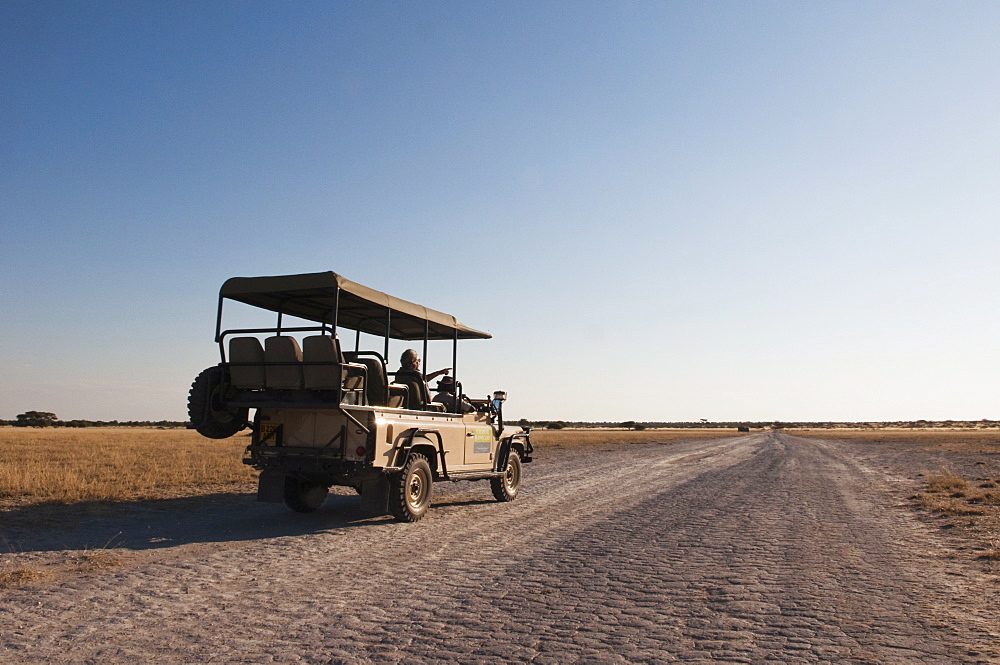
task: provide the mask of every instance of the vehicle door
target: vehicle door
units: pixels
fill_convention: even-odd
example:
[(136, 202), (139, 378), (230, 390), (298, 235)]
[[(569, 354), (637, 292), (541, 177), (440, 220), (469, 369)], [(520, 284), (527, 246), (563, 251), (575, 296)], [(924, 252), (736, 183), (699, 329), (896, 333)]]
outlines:
[(491, 420), (487, 414), (471, 413), (464, 417), (466, 428), (466, 436), (464, 462), (467, 466), (474, 465), (484, 469), (492, 468), (495, 449), (495, 438)]

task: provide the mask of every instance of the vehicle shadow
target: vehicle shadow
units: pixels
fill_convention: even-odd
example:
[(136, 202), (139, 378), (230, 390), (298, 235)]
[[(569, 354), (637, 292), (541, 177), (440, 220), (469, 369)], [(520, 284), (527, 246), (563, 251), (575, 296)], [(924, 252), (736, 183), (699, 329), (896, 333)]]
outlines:
[(294, 513), (281, 504), (256, 502), (254, 493), (219, 493), (199, 496), (124, 502), (94, 502), (66, 505), (45, 504), (16, 507), (0, 511), (0, 553), (34, 552), (120, 548), (139, 551), (171, 547), (192, 543), (219, 543), (304, 535), (326, 531), (378, 525), (392, 519), (387, 517), (368, 517), (361, 514), (360, 496), (331, 494), (317, 512), (306, 514)]
[(452, 500), (442, 499), (435, 497), (432, 504), (432, 508), (450, 507), (473, 506), (492, 504), (496, 503), (496, 501), (491, 499), (456, 499)]

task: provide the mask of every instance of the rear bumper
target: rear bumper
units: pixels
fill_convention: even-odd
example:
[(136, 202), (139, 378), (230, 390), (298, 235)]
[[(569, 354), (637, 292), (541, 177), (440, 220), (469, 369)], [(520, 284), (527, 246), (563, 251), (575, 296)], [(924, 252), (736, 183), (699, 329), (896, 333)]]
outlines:
[(372, 466), (371, 462), (343, 460), (338, 450), (310, 447), (295, 447), (260, 445), (249, 445), (246, 450), (243, 463), (260, 470), (302, 477), (327, 485), (343, 485), (354, 486), (368, 479), (382, 476), (382, 470)]

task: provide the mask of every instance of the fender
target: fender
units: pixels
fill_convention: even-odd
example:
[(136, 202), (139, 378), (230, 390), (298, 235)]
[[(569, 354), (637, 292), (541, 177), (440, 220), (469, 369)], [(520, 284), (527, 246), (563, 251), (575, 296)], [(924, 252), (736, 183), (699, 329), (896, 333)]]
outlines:
[(516, 445), (520, 446), (522, 450), (519, 455), (523, 463), (530, 462), (533, 449), (527, 432), (522, 432), (510, 436), (502, 440), (498, 446), (494, 471), (499, 473), (505, 470), (511, 449)]
[(506, 467), (512, 445), (513, 437), (508, 437), (500, 441), (495, 459), (494, 472), (502, 472)]
[[(433, 468), (435, 457), (438, 461), (437, 468), (439, 477), (445, 480), (449, 479), (442, 436), (438, 430), (412, 428), (402, 435), (406, 439), (397, 450), (392, 467), (386, 467), (383, 471), (398, 471), (402, 469), (413, 447), (422, 448), (427, 448), (431, 450), (430, 460)], [(431, 439), (433, 436), (437, 441), (436, 449)]]
[[(514, 434), (507, 439), (508, 444), (508, 448), (516, 444), (520, 445), (522, 450), (520, 454), (522, 463), (530, 463), (532, 460), (533, 447), (530, 441), (530, 430)], [(506, 464), (506, 454), (502, 463)], [(501, 469), (505, 467), (497, 467)]]

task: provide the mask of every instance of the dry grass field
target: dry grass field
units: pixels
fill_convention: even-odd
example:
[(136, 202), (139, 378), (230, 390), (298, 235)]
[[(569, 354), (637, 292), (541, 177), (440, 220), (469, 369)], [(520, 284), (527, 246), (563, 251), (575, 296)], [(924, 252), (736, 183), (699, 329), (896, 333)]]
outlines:
[(245, 435), (217, 441), (206, 439), (192, 430), (174, 429), (112, 428), (65, 429), (61, 428), (0, 428), (0, 507), (38, 503), (65, 503), (138, 500), (208, 493), (251, 487), (255, 472), (241, 463), (242, 453), (249, 440)]
[[(113, 502), (177, 497), (234, 490), (252, 491), (256, 472), (241, 463), (243, 450), (249, 441), (246, 435), (220, 440), (209, 440), (191, 430), (131, 428), (6, 428), (0, 428), (0, 507), (38, 503)], [(531, 436), (538, 447), (569, 447), (658, 442), (704, 437), (713, 438), (737, 432), (689, 429), (632, 431), (608, 429), (604, 430), (537, 430)]]
[[(130, 428), (0, 428), (0, 507), (40, 503), (114, 502), (177, 497), (237, 490), (252, 491), (255, 472), (241, 463), (242, 452), (248, 441), (246, 434), (223, 440), (209, 440), (190, 430)], [(1000, 450), (1000, 430), (869, 430), (821, 429), (817, 430), (789, 430), (790, 435), (842, 439), (899, 450), (932, 451), (964, 455), (995, 454)], [(985, 515), (1000, 511), (1000, 478), (972, 478), (945, 466), (925, 473), (926, 487), (914, 500), (922, 509), (955, 515)], [(735, 430), (699, 429), (630, 430), (618, 429), (533, 430), (532, 439), (538, 449), (622, 445), (739, 435)]]

